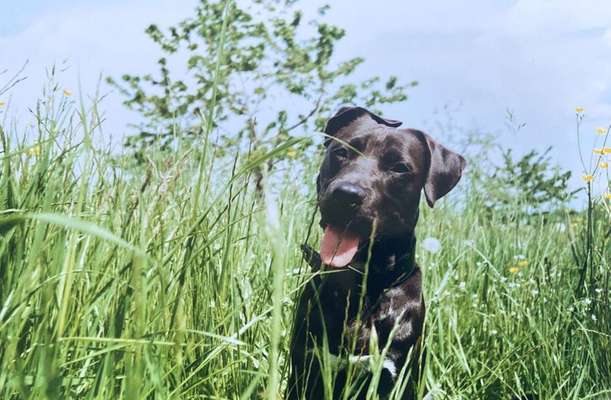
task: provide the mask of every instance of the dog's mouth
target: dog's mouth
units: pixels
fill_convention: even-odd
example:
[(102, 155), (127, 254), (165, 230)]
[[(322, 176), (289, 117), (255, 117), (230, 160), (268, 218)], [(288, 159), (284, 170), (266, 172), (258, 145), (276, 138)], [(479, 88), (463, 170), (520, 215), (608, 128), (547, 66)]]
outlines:
[(322, 262), (327, 265), (339, 268), (344, 267), (351, 263), (358, 250), (361, 239), (359, 235), (344, 228), (328, 224), (326, 225), (320, 245), (320, 254)]

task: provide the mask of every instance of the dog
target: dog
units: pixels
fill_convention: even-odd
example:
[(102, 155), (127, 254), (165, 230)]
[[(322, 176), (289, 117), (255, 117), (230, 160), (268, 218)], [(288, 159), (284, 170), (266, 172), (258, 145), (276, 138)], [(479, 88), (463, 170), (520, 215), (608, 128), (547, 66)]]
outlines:
[[(370, 384), (375, 381), (381, 398), (387, 397), (399, 381), (409, 383), (401, 387), (403, 400), (414, 398), (419, 376), (420, 343), (425, 315), (421, 270), (415, 261), (415, 229), (419, 214), (419, 206), (422, 190), (429, 206), (451, 191), (459, 181), (466, 164), (463, 157), (440, 144), (423, 132), (411, 129), (399, 129), (401, 122), (384, 118), (361, 107), (342, 107), (326, 124), (325, 154), (317, 179), (317, 199), (320, 212), (320, 226), (324, 229), (319, 253), (307, 246), (303, 247), (306, 258), (314, 270), (321, 269), (304, 287), (296, 308), (290, 347), (290, 370), (286, 395), (287, 399), (365, 398)], [(376, 373), (367, 369), (374, 355), (383, 356), (382, 369)], [(335, 362), (335, 373), (329, 374), (330, 360)], [(331, 376), (332, 384), (326, 383), (323, 376)], [(402, 370), (406, 377), (400, 381)]]

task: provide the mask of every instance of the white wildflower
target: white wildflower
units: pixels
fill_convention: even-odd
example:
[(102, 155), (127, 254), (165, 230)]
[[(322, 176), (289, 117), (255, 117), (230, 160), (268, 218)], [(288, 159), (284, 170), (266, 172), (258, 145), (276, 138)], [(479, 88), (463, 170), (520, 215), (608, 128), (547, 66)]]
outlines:
[(438, 253), (441, 249), (441, 245), (440, 241), (436, 238), (432, 237), (426, 237), (422, 242), (422, 244), (423, 248), (433, 254)]

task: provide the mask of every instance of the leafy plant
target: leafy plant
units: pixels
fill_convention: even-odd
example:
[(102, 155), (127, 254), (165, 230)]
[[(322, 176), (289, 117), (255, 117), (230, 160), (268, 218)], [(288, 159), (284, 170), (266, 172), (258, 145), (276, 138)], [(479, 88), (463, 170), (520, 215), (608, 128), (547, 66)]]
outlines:
[[(365, 59), (357, 57), (337, 62), (334, 57), (337, 44), (345, 35), (345, 30), (323, 21), (329, 6), (321, 7), (314, 18), (306, 22), (304, 12), (298, 8), (295, 0), (261, 0), (237, 3), (230, 0), (220, 1), (201, 0), (193, 15), (164, 31), (154, 24), (146, 28), (146, 34), (159, 45), (163, 55), (158, 59), (159, 75), (123, 75), (120, 80), (107, 79), (126, 96), (125, 104), (145, 117), (135, 135), (130, 136), (126, 143), (141, 160), (145, 149), (152, 144), (159, 144), (162, 149), (169, 149), (173, 143), (199, 137), (207, 124), (223, 132), (219, 139), (217, 150), (219, 155), (236, 150), (251, 152), (263, 147), (269, 149), (284, 141), (298, 130), (322, 130), (325, 119), (330, 111), (345, 103), (358, 103), (374, 109), (381, 104), (399, 102), (407, 100), (406, 89), (417, 83), (402, 84), (394, 75), (384, 80), (376, 76), (357, 82), (353, 74)], [(223, 45), (218, 40), (223, 20), (228, 25)], [(215, 119), (205, 120), (211, 109)], [(301, 143), (302, 149), (310, 144), (312, 140)]]
[[(579, 158), (582, 164), (583, 172), (582, 178), (584, 182), (587, 199), (587, 206), (585, 213), (584, 223), (576, 225), (571, 244), (572, 255), (580, 271), (578, 284), (576, 286), (576, 296), (582, 296), (587, 285), (589, 292), (601, 290), (600, 286), (609, 287), (609, 267), (603, 268), (604, 272), (597, 270), (596, 265), (608, 266), (609, 240), (611, 236), (611, 230), (608, 223), (611, 210), (609, 203), (611, 199), (610, 188), (611, 181), (608, 171), (608, 160), (607, 155), (611, 153), (611, 148), (607, 147), (611, 126), (597, 128), (597, 134), (602, 136), (602, 147), (592, 149), (592, 154), (596, 155), (587, 165), (584, 161), (583, 149), (581, 143), (581, 123), (585, 115), (583, 107), (576, 107), (576, 126)], [(595, 195), (593, 184), (596, 179), (605, 190), (600, 198)], [(609, 300), (607, 295), (603, 306), (608, 310)]]
[[(549, 155), (551, 146), (541, 153), (536, 150), (532, 150), (516, 160), (511, 149), (502, 150), (502, 161), (484, 181), (488, 198), (486, 205), (488, 209), (498, 211), (504, 210), (509, 212), (522, 211), (528, 213), (533, 213), (555, 210), (559, 205), (563, 205), (573, 197), (576, 192), (569, 191), (568, 184), (572, 172), (561, 170), (557, 165), (553, 165)], [(515, 207), (519, 203), (524, 207)]]

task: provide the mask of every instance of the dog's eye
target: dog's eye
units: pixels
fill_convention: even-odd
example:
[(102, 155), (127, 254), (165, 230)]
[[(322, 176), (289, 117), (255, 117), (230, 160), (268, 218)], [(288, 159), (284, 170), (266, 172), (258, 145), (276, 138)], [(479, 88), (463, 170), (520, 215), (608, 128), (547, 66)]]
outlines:
[(341, 159), (349, 157), (348, 156), (348, 151), (346, 148), (342, 147), (339, 147), (333, 151), (333, 154), (337, 157)]
[(392, 172), (401, 173), (407, 173), (411, 172), (411, 170), (410, 166), (404, 163), (396, 163), (391, 169)]

